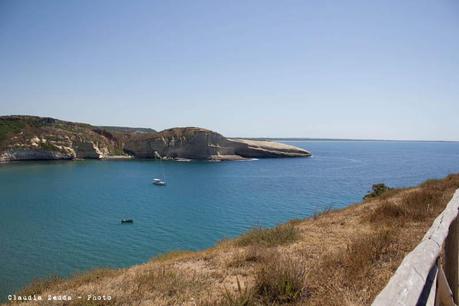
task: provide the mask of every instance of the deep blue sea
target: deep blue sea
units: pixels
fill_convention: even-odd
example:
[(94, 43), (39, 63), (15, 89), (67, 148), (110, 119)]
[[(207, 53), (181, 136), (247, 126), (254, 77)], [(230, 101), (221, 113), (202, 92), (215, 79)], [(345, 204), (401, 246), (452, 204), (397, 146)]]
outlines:
[[(253, 226), (270, 226), (295, 218), (302, 218), (329, 207), (339, 208), (360, 201), (374, 183), (382, 182), (394, 187), (411, 186), (430, 178), (440, 178), (454, 172), (459, 172), (459, 143), (445, 142), (336, 141), (287, 142), (308, 149), (314, 154), (312, 158), (268, 159), (214, 163), (205, 162), (105, 161), (29, 162), (0, 165), (0, 300), (32, 280), (52, 275), (65, 275), (97, 267), (123, 267), (144, 262), (159, 253), (180, 249), (200, 249), (209, 247), (219, 240), (237, 235)], [(167, 187), (158, 187), (151, 184), (152, 179), (161, 175), (165, 171)], [(134, 225), (120, 224), (122, 218), (134, 218)]]

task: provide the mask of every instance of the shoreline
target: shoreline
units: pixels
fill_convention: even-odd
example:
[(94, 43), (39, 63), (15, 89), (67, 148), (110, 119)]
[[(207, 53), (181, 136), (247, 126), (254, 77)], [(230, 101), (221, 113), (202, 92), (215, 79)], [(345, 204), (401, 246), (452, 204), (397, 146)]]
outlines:
[[(149, 158), (136, 158), (132, 156), (109, 156), (111, 157), (91, 158), (83, 158), (61, 159), (32, 159), (18, 160), (4, 161), (0, 161), (0, 165), (17, 164), (22, 163), (43, 162), (41, 163), (66, 162), (93, 161), (149, 161), (160, 162), (158, 161), (171, 162), (185, 163), (192, 162), (210, 162), (208, 163), (217, 162), (239, 161), (243, 161), (260, 160), (257, 158), (232, 158), (210, 159), (199, 159), (177, 158), (165, 158), (161, 159)], [(270, 158), (263, 158), (266, 159), (270, 159)], [(278, 158), (271, 158), (274, 159)]]
[[(262, 159), (279, 159), (279, 157), (257, 158), (247, 158), (234, 155), (223, 155), (207, 159), (178, 158), (136, 158), (135, 156), (127, 155), (115, 155), (111, 156), (103, 156), (99, 158), (74, 158), (52, 159), (34, 159), (12, 160), (0, 160), (0, 165), (19, 163), (40, 162), (57, 162), (98, 161), (126, 161), (130, 160), (135, 161), (163, 161), (168, 162), (168, 161), (184, 163), (191, 162), (216, 162), (239, 161), (254, 161)], [(293, 158), (306, 158), (306, 157), (290, 157)], [(307, 157), (308, 158), (314, 157), (312, 155)]]

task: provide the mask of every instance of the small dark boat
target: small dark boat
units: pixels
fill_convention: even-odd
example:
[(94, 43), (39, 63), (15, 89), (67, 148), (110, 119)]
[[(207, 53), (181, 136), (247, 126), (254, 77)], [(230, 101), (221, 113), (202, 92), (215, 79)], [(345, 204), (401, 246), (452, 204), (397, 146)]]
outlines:
[(134, 222), (133, 219), (122, 219), (121, 222), (121, 224), (130, 224), (128, 223), (132, 224)]

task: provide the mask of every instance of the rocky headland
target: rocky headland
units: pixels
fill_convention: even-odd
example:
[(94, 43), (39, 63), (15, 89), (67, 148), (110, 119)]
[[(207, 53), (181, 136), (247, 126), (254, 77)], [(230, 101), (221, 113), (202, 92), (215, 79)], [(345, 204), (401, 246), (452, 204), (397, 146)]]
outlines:
[(0, 162), (31, 160), (62, 160), (85, 159), (122, 159), (127, 158), (158, 159), (233, 160), (251, 158), (306, 157), (312, 155), (307, 151), (297, 147), (274, 142), (238, 139), (229, 139), (215, 132), (206, 129), (194, 127), (174, 128), (158, 132), (152, 129), (102, 126), (93, 126), (88, 124), (69, 122), (56, 119), (32, 116), (0, 116)]

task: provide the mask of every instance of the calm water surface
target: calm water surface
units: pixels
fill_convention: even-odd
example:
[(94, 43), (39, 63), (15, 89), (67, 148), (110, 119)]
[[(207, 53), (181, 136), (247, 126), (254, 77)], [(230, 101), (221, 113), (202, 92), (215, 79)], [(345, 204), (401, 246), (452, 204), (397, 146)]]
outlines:
[[(202, 162), (183, 163), (146, 161), (94, 161), (17, 163), (0, 166), (0, 300), (35, 278), (54, 274), (65, 275), (99, 266), (122, 267), (144, 262), (156, 254), (177, 249), (199, 249), (209, 247), (219, 240), (237, 235), (253, 226), (270, 226), (295, 218), (305, 217), (330, 206), (337, 208), (359, 201), (374, 183), (383, 182), (391, 186), (411, 186), (429, 178), (439, 178), (453, 172), (459, 172), (459, 143), (431, 142), (407, 142), (309, 141), (292, 144), (312, 150), (313, 158), (285, 159), (269, 159), (250, 161), (214, 163)], [(160, 176), (164, 169), (168, 184), (166, 188), (151, 185), (152, 178)], [(121, 218), (133, 218), (136, 222), (131, 225), (120, 225)]]

